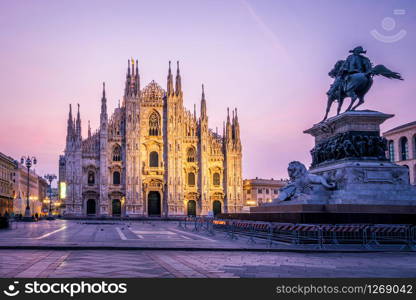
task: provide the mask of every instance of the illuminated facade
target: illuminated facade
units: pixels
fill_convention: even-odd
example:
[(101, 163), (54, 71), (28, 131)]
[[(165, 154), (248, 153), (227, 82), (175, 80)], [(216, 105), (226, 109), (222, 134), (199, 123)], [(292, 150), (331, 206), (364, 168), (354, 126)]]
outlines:
[[(47, 196), (48, 184), (46, 180), (36, 174), (35, 170), (30, 170), (29, 175), (29, 203), (32, 215), (41, 215), (44, 204), (43, 202)], [(14, 197), (13, 212), (16, 214), (20, 214), (24, 215), (27, 202), (27, 192), (28, 174), (27, 169), (23, 164), (18, 163), (18, 167), (15, 171), (14, 184)]]
[(153, 81), (141, 90), (137, 61), (129, 61), (128, 66), (123, 101), (110, 117), (107, 116), (107, 102), (104, 84), (101, 101), (100, 128), (93, 133), (88, 125), (88, 138), (81, 138), (81, 121), (79, 105), (76, 120), (72, 115), (71, 106), (69, 112), (65, 153), (59, 160), (60, 174), (59, 182), (61, 199), (65, 198), (65, 214), (71, 216), (152, 216), (205, 215), (211, 212), (240, 212), (243, 205), (242, 162), (242, 149), (240, 137), (240, 127), (236, 110), (227, 115), (222, 136), (208, 128), (207, 104), (203, 87), (201, 100), (199, 117), (184, 108), (181, 78), (178, 63), (175, 83), (169, 65), (166, 91)]
[(414, 185), (416, 184), (416, 121), (401, 125), (385, 132), (383, 135), (388, 141), (388, 146), (387, 157), (393, 162), (399, 165), (406, 166), (409, 171), (409, 175), (410, 183)]
[(269, 203), (273, 201), (273, 199), (277, 198), (279, 191), (279, 189), (283, 187), (287, 184), (287, 180), (282, 180), (266, 179), (256, 178), (254, 179), (247, 179), (243, 181), (243, 192), (244, 206), (249, 207), (258, 206), (264, 203)]
[(13, 190), (14, 180), (15, 166), (16, 162), (12, 158), (7, 156), (0, 152), (0, 216), (4, 216), (6, 214), (10, 215), (13, 211), (13, 201), (14, 195)]

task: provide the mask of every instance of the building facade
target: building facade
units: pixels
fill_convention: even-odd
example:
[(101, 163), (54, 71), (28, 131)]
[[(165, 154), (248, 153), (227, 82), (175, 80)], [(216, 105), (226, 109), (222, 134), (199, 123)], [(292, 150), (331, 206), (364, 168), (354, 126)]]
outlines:
[(400, 165), (408, 167), (409, 173), (410, 183), (414, 185), (416, 184), (416, 121), (393, 128), (383, 133), (383, 137), (387, 138), (388, 144), (387, 158), (389, 156), (390, 161)]
[(269, 203), (273, 201), (273, 199), (277, 198), (279, 193), (279, 189), (283, 187), (287, 184), (286, 180), (263, 179), (262, 179), (257, 177), (254, 179), (245, 179), (243, 182), (243, 193), (244, 205), (246, 208), (258, 206), (264, 203)]
[(101, 101), (100, 126), (94, 133), (88, 127), (88, 135), (84, 140), (81, 135), (81, 120), (79, 106), (76, 119), (73, 118), (71, 105), (69, 112), (65, 152), (59, 159), (59, 177), (60, 198), (64, 200), (65, 214), (69, 216), (127, 216), (131, 217), (146, 216), (204, 215), (210, 212), (240, 212), (243, 206), (242, 159), (242, 149), (240, 137), (240, 127), (236, 109), (230, 117), (229, 111), (221, 135), (208, 128), (207, 104), (203, 85), (200, 106), (200, 116), (185, 109), (183, 103), (183, 96), (180, 71), (178, 62), (175, 82), (169, 64), (166, 91), (153, 81), (142, 89), (137, 61), (131, 60), (128, 64), (123, 101), (109, 118), (107, 114), (107, 102), (104, 83)]
[[(13, 209), (14, 214), (19, 214), (24, 215), (27, 203), (28, 191), (28, 173), (27, 168), (23, 165), (18, 162), (15, 171), (13, 191), (14, 196)], [(42, 210), (43, 202), (47, 196), (48, 184), (46, 180), (36, 174), (35, 170), (30, 170), (29, 175), (29, 204), (32, 216), (37, 215), (39, 216), (43, 214)]]
[(0, 152), (0, 217), (5, 215), (10, 215), (13, 211), (13, 200), (14, 196), (13, 192), (14, 178), (16, 163), (13, 159)]

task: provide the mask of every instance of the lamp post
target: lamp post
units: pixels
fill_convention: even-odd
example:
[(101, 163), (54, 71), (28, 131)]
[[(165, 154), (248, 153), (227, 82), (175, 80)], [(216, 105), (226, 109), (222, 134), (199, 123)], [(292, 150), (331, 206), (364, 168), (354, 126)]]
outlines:
[(55, 174), (46, 174), (45, 176), (44, 174), (44, 179), (46, 179), (49, 183), (49, 205), (48, 220), (54, 220), (53, 216), (52, 215), (52, 187), (51, 185), (53, 180), (57, 178)]
[(30, 169), (32, 165), (36, 165), (37, 161), (35, 157), (26, 156), (22, 156), (21, 160), (21, 164), (25, 166), (26, 166), (28, 174), (27, 181), (27, 197), (25, 213), (24, 218), (25, 221), (31, 221), (32, 219), (31, 215), (29, 198), (30, 190)]

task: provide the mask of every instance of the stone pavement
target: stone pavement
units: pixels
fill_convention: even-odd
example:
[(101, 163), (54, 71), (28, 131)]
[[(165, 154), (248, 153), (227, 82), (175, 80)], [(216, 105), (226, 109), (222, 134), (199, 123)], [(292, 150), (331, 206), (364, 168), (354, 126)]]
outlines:
[(186, 229), (178, 226), (178, 221), (132, 221), (66, 220), (45, 221), (31, 223), (21, 222), (12, 223), (11, 229), (0, 230), (0, 249), (26, 249), (47, 250), (51, 249), (60, 250), (85, 249), (117, 249), (154, 250), (158, 249), (165, 250), (206, 250), (210, 251), (217, 250), (238, 251), (242, 250), (253, 251), (346, 251), (354, 252), (361, 251), (400, 251), (405, 245), (385, 245), (381, 246), (373, 245), (371, 249), (365, 248), (361, 245), (325, 245), (322, 250), (315, 244), (296, 245), (277, 242), (270, 246), (265, 239), (258, 239), (254, 242), (247, 237), (241, 236), (236, 239), (230, 239), (226, 233), (215, 231), (214, 235), (204, 231), (194, 231), (191, 223)]
[[(274, 277), (416, 277), (416, 254), (411, 252), (363, 252), (355, 246), (342, 246), (342, 252), (328, 252), (317, 251), (316, 246), (284, 245), (275, 245), (270, 249), (265, 242), (249, 243), (245, 237), (230, 241), (223, 232), (214, 235), (192, 231), (192, 226), (187, 229), (179, 228), (177, 222), (152, 221), (148, 222), (94, 221), (76, 221), (57, 220), (32, 223), (14, 223), (11, 229), (0, 231), (0, 277), (160, 277), (164, 278), (179, 277)], [(304, 253), (293, 251), (303, 249)]]
[(178, 227), (178, 222), (156, 221), (136, 221), (132, 222), (118, 221), (99, 221), (95, 220), (83, 221), (56, 220), (54, 221), (43, 221), (30, 223), (20, 222), (13, 223), (10, 229), (0, 231), (0, 247), (71, 247), (75, 248), (86, 247), (147, 248), (168, 249), (183, 249), (242, 248), (251, 247), (247, 243), (231, 241), (225, 238), (225, 234), (219, 234), (215, 236), (211, 236), (198, 233), (191, 230), (185, 230)]
[(250, 278), (263, 277), (273, 278), (284, 277), (416, 277), (416, 255), (409, 253), (326, 253), (260, 252), (246, 252), (174, 251), (126, 250), (76, 250), (72, 251), (42, 250), (0, 250), (0, 277), (65, 277), (69, 278), (92, 277), (146, 277), (169, 278), (194, 277), (201, 278), (210, 277), (219, 278), (223, 277), (227, 278), (242, 277)]

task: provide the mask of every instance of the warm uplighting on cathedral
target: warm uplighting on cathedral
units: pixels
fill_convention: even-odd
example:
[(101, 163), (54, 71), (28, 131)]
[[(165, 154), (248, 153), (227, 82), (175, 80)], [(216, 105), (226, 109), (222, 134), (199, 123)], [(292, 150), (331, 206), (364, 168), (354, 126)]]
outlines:
[(179, 61), (177, 64), (175, 81), (169, 61), (166, 90), (153, 80), (142, 89), (137, 60), (132, 59), (128, 61), (123, 101), (110, 116), (107, 115), (107, 100), (104, 82), (101, 101), (100, 127), (93, 133), (88, 123), (88, 137), (84, 139), (81, 135), (81, 125), (80, 106), (78, 105), (76, 119), (72, 114), (72, 105), (69, 109), (65, 154), (60, 159), (60, 175), (61, 199), (65, 198), (66, 214), (76, 216), (146, 216), (205, 215), (209, 213), (230, 212), (240, 212), (243, 205), (240, 127), (236, 110), (227, 113), (222, 136), (208, 128), (207, 102), (203, 84), (200, 105), (200, 116), (196, 116), (195, 107), (193, 114), (183, 106), (183, 97)]

